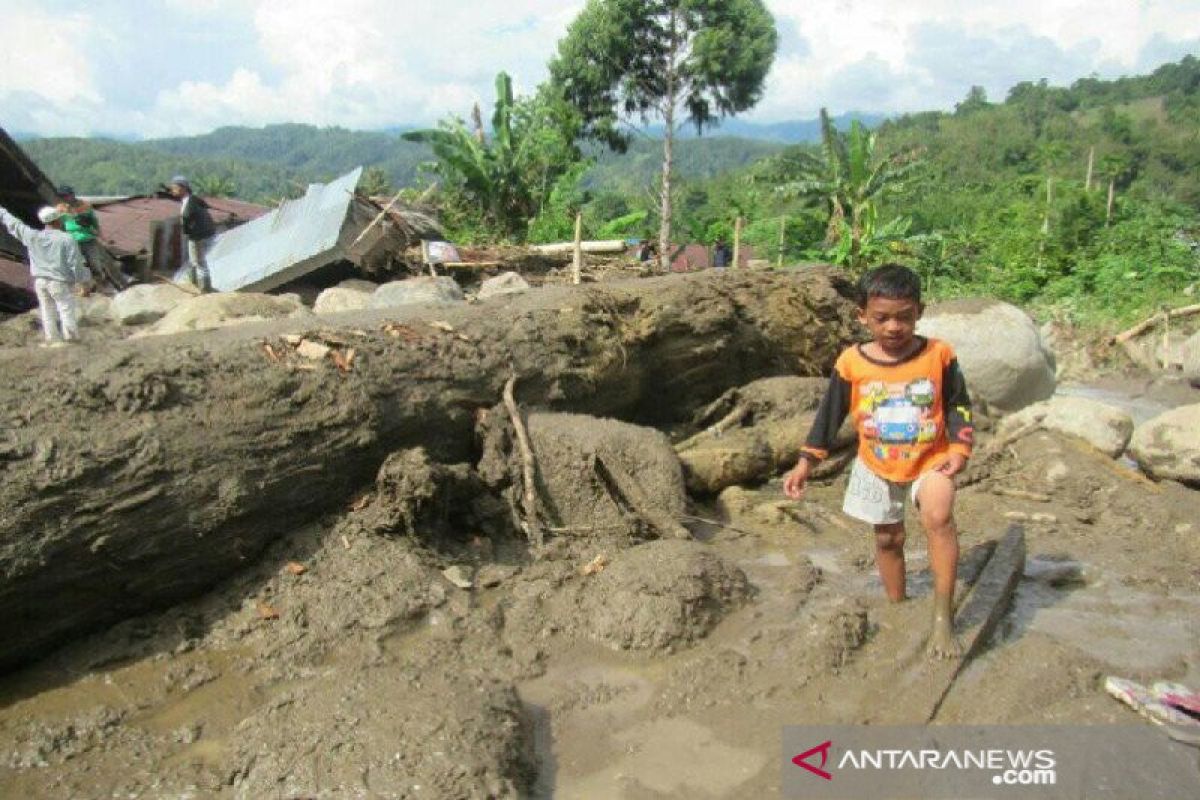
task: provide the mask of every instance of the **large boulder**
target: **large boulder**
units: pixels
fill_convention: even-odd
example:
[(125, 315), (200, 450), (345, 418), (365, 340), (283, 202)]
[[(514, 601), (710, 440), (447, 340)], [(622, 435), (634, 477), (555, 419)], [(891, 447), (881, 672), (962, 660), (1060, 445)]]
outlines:
[(149, 335), (167, 335), (199, 330), (213, 329), (251, 322), (267, 320), (312, 313), (296, 298), (255, 293), (234, 293), (212, 293), (192, 297), (177, 305), (145, 332)]
[(1154, 417), (1136, 428), (1129, 445), (1129, 452), (1144, 471), (1155, 478), (1176, 480), (1194, 486), (1200, 486), (1200, 403), (1176, 408)]
[(113, 322), (112, 311), (112, 298), (98, 293), (93, 293), (85, 297), (78, 298), (78, 319), (81, 324), (87, 326), (101, 326)]
[(323, 290), (317, 297), (313, 306), (313, 311), (317, 314), (327, 314), (365, 309), (371, 306), (371, 294), (367, 291), (350, 288), (333, 287)]
[(531, 288), (527, 281), (517, 273), (510, 271), (497, 276), (486, 279), (481, 283), (478, 293), (478, 299), (483, 300), (491, 297), (519, 293), (527, 291)]
[(423, 276), (386, 283), (380, 286), (371, 296), (371, 308), (386, 308), (410, 305), (445, 305), (463, 302), (465, 298), (461, 289), (454, 279), (444, 276)]
[(176, 306), (194, 295), (188, 290), (174, 284), (165, 283), (140, 284), (120, 292), (113, 297), (111, 305), (111, 315), (116, 321), (126, 325), (137, 325), (150, 323), (160, 319)]
[(920, 334), (945, 340), (953, 346), (974, 398), (985, 402), (991, 408), (1002, 413), (1010, 413), (1051, 396), (1055, 388), (1055, 359), (1043, 341), (1035, 324), (1025, 312), (1010, 304), (988, 299), (954, 300), (928, 308), (916, 328)]
[(1047, 401), (1038, 402), (1004, 418), (999, 425), (997, 434), (1002, 438), (1022, 429), (1039, 427), (1048, 430), (1056, 431), (1082, 439), (1114, 459), (1123, 453), (1130, 439), (1134, 426), (1131, 416), (1122, 410), (1102, 402), (1084, 397), (1055, 397)]
[(379, 284), (368, 280), (357, 278), (350, 278), (342, 281), (337, 284), (335, 288), (344, 289), (351, 289), (369, 294), (374, 292), (378, 288)]

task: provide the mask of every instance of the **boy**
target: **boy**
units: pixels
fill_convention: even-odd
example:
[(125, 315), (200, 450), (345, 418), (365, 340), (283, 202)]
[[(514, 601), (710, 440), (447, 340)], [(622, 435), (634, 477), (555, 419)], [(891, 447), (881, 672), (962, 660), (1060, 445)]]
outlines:
[(967, 387), (951, 347), (944, 342), (915, 335), (915, 326), (923, 311), (919, 277), (906, 267), (889, 263), (868, 272), (859, 283), (859, 320), (872, 334), (871, 342), (850, 347), (841, 354), (796, 467), (784, 478), (785, 495), (799, 500), (812, 468), (825, 458), (847, 413), (853, 413), (859, 437), (858, 455), (852, 469), (842, 511), (874, 526), (877, 567), (888, 598), (895, 603), (906, 599), (903, 521), (905, 498), (911, 494), (925, 528), (934, 582), (933, 620), (928, 652), (935, 658), (954, 658), (961, 654), (953, 635), (953, 597), (959, 552), (953, 509), (955, 490), (953, 477), (964, 468), (973, 440)]
[(75, 283), (87, 285), (89, 275), (82, 255), (74, 239), (62, 230), (62, 215), (57, 209), (47, 206), (38, 210), (38, 216), (46, 230), (33, 230), (0, 206), (0, 222), (27, 250), (41, 317), (46, 346), (60, 346), (65, 343), (79, 341), (74, 290)]
[(127, 283), (119, 268), (99, 244), (100, 225), (98, 217), (91, 206), (77, 197), (72, 187), (64, 185), (56, 191), (60, 202), (57, 207), (63, 216), (63, 229), (74, 238), (80, 249), (96, 283), (106, 281), (118, 292), (126, 288)]

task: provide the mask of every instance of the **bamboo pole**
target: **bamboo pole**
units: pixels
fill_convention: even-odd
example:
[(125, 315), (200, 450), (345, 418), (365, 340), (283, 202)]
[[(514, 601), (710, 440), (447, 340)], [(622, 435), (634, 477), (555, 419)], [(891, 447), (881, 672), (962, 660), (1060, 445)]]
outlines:
[(582, 240), (582, 212), (577, 212), (575, 222), (573, 255), (572, 272), (572, 283), (576, 285), (581, 284), (581, 275), (583, 259)]
[(741, 240), (743, 219), (740, 215), (735, 219), (733, 251), (732, 260), (732, 266), (736, 268), (740, 267), (740, 260)]
[(785, 233), (786, 217), (781, 215), (780, 219), (777, 258), (777, 268), (782, 268), (783, 264)]

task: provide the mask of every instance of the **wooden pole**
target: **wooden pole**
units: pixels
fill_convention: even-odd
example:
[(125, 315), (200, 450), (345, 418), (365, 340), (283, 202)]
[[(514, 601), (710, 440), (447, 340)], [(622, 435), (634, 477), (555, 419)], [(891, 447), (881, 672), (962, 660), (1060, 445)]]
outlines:
[(581, 282), (581, 275), (583, 259), (582, 242), (582, 212), (577, 212), (575, 223), (573, 256), (572, 271), (572, 283), (578, 286)]
[(1106, 209), (1106, 228), (1110, 223), (1114, 201), (1115, 187), (1115, 178), (1110, 178), (1108, 189), (1108, 193)]
[(780, 219), (778, 243), (777, 262), (777, 268), (782, 268), (783, 264), (785, 233), (786, 217), (781, 215)]
[(1095, 148), (1093, 145), (1089, 150), (1087, 165), (1085, 184), (1085, 191), (1090, 191), (1092, 182), (1093, 174)]
[(738, 268), (740, 265), (741, 237), (743, 220), (740, 215), (735, 219), (732, 264), (733, 268)]

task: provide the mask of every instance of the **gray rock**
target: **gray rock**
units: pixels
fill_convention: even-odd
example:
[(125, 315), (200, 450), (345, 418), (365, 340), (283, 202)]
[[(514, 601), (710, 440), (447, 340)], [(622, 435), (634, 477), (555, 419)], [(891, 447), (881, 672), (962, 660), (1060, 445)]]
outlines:
[(108, 324), (113, 321), (112, 312), (112, 298), (102, 294), (94, 293), (86, 297), (78, 297), (78, 318), (81, 325), (96, 326)]
[(1200, 486), (1200, 403), (1176, 408), (1154, 417), (1136, 428), (1129, 445), (1129, 452), (1143, 470), (1153, 477), (1176, 480), (1191, 485)]
[(532, 287), (518, 273), (510, 271), (483, 281), (477, 295), (478, 299), (483, 300), (497, 296), (520, 293), (527, 291)]
[(1034, 322), (1020, 309), (1007, 303), (991, 300), (959, 300), (931, 307), (916, 327), (920, 334), (945, 340), (953, 346), (974, 398), (1003, 413), (1010, 413), (1051, 396), (1055, 388), (1055, 358), (1044, 343)]
[(486, 588), (493, 588), (512, 578), (518, 572), (518, 568), (510, 565), (496, 564), (487, 564), (480, 568), (476, 576), (476, 580), (479, 586)]
[(166, 335), (198, 330), (214, 329), (233, 325), (310, 313), (296, 296), (278, 296), (266, 294), (233, 292), (207, 294), (188, 298), (174, 307), (145, 333), (155, 335)]
[(138, 325), (153, 322), (160, 319), (180, 303), (194, 296), (191, 292), (173, 284), (141, 284), (122, 291), (113, 297), (110, 308), (113, 319), (125, 325)]
[(371, 308), (386, 308), (410, 305), (444, 305), (460, 303), (464, 301), (463, 291), (453, 279), (445, 276), (423, 276), (382, 284), (371, 296)]
[(357, 278), (352, 278), (341, 281), (335, 288), (344, 289), (348, 289), (371, 294), (378, 288), (379, 284), (371, 281)]
[(1118, 408), (1093, 399), (1069, 397), (1057, 397), (1028, 406), (1004, 418), (999, 424), (997, 435), (1002, 438), (1026, 426), (1035, 425), (1082, 439), (1112, 458), (1117, 458), (1125, 449), (1134, 430), (1133, 421), (1129, 414)]
[(469, 568), (458, 565), (454, 565), (443, 570), (441, 574), (452, 584), (461, 589), (471, 589), (474, 585)]
[(313, 311), (317, 314), (326, 314), (366, 309), (371, 306), (371, 295), (366, 291), (350, 288), (339, 287), (324, 289), (316, 299), (313, 306)]

